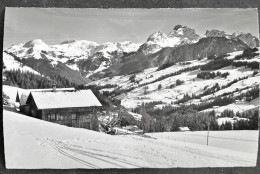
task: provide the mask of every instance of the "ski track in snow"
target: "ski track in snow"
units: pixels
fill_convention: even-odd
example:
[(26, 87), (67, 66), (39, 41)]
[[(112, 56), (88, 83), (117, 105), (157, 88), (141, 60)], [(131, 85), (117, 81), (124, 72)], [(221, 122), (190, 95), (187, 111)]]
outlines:
[[(97, 160), (102, 163), (106, 163), (115, 167), (124, 168), (126, 164), (127, 165), (135, 167), (143, 167), (135, 163), (132, 163), (124, 159), (125, 157), (135, 159), (141, 159), (134, 156), (129, 156), (118, 153), (109, 152), (104, 150), (89, 148), (71, 144), (65, 143), (61, 141), (53, 140), (47, 139), (49, 140), (41, 140), (48, 144), (48, 145), (54, 149), (59, 153), (65, 156), (83, 164), (88, 167), (93, 168), (101, 168), (104, 166), (100, 165), (98, 166), (92, 163), (88, 162), (89, 161), (91, 161), (94, 159)], [(83, 158), (87, 157), (88, 160), (88, 161), (86, 160)], [(120, 156), (121, 157), (116, 157), (116, 156)], [(103, 154), (108, 153), (105, 155)]]
[[(103, 165), (108, 165), (113, 168), (126, 168), (153, 167), (180, 167), (175, 163), (178, 162), (179, 163), (175, 156), (181, 154), (185, 156), (191, 156), (196, 159), (198, 164), (195, 164), (191, 162), (185, 162), (181, 161), (182, 165), (195, 166), (199, 164), (208, 163), (213, 164), (217, 162), (221, 163), (225, 162), (229, 165), (236, 165), (240, 166), (247, 165), (252, 165), (255, 161), (251, 159), (245, 159), (234, 156), (229, 154), (221, 153), (215, 153), (216, 151), (211, 152), (202, 148), (198, 148), (184, 145), (184, 146), (173, 145), (173, 141), (166, 140), (166, 142), (161, 139), (156, 140), (147, 138), (132, 136), (126, 136), (126, 138), (136, 143), (123, 147), (129, 151), (133, 151), (140, 156), (127, 155), (120, 153), (116, 153), (112, 151), (103, 150), (95, 148), (89, 148), (86, 144), (85, 146), (73, 144), (78, 141), (63, 141), (51, 139), (42, 139), (40, 144), (48, 145), (50, 147), (56, 150), (58, 153), (63, 155), (82, 164), (88, 168), (101, 168), (105, 166)], [(98, 141), (89, 140), (84, 142), (97, 143), (101, 143)], [(142, 161), (141, 163), (133, 162), (138, 160)], [(95, 159), (96, 163), (90, 163)], [(155, 146), (150, 146), (149, 144), (153, 144)], [(157, 159), (158, 161), (154, 160)]]

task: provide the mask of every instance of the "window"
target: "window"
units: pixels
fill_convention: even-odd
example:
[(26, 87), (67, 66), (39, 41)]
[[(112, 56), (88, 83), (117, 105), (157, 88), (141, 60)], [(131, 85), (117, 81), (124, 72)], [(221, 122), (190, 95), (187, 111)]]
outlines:
[(51, 120), (55, 120), (55, 114), (53, 112), (51, 115)]
[(47, 114), (47, 120), (51, 120), (51, 118), (50, 114)]
[(72, 113), (72, 117), (70, 118), (75, 119), (76, 119), (76, 113)]
[(61, 117), (59, 113), (56, 113), (56, 118), (57, 120), (61, 120)]

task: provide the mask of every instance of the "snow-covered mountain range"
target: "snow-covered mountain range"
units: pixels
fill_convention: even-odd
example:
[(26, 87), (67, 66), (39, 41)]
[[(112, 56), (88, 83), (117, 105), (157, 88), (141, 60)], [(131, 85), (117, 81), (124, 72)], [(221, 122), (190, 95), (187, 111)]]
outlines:
[(72, 59), (85, 59), (94, 54), (95, 53), (102, 53), (107, 57), (111, 56), (108, 54), (114, 51), (131, 52), (136, 51), (140, 45), (127, 41), (123, 42), (115, 43), (108, 42), (101, 45), (95, 42), (83, 40), (75, 40), (65, 41), (60, 44), (56, 45), (48, 45), (40, 39), (37, 39), (30, 41), (16, 45), (12, 46), (4, 51), (15, 54), (18, 58), (28, 58), (32, 57), (36, 59), (49, 58), (47, 59), (62, 61), (60, 62), (65, 62)]
[[(103, 44), (99, 44), (95, 42), (84, 40), (75, 40), (65, 41), (60, 44), (50, 45), (39, 39), (33, 40), (27, 42), (14, 45), (4, 51), (4, 63), (8, 66), (9, 65), (5, 60), (9, 58), (7, 55), (14, 57), (16, 61), (21, 62), (26, 66), (31, 64), (31, 59), (45, 59), (54, 67), (60, 63), (65, 65), (71, 69), (79, 72), (80, 75), (84, 77), (90, 77), (91, 80), (103, 77), (104, 74), (111, 73), (116, 70), (118, 74), (125, 74), (144, 69), (159, 66), (165, 63), (175, 62), (200, 58), (208, 56), (224, 54), (228, 52), (243, 50), (249, 47), (253, 48), (259, 46), (259, 42), (257, 38), (248, 33), (239, 33), (227, 34), (223, 31), (213, 30), (207, 30), (204, 36), (199, 36), (194, 29), (192, 29), (186, 26), (177, 25), (167, 34), (160, 32), (156, 32), (150, 35), (145, 43), (134, 43), (127, 41), (115, 43), (109, 42)], [(137, 66), (132, 66), (133, 62)], [(45, 72), (39, 72), (43, 74)]]
[(78, 69), (77, 67), (69, 66), (71, 60), (76, 62), (82, 59), (87, 59), (92, 55), (95, 59), (95, 55), (99, 54), (109, 59), (111, 56), (110, 54), (115, 51), (121, 52), (125, 52), (127, 53), (135, 51), (139, 48), (139, 45), (127, 41), (118, 43), (114, 43), (108, 42), (101, 45), (95, 42), (88, 41), (84, 40), (75, 40), (65, 41), (58, 45), (48, 45), (40, 39), (30, 41), (16, 45), (13, 46), (5, 50), (5, 52), (11, 54), (20, 59), (34, 58), (35, 59), (46, 59), (50, 60), (53, 64), (57, 64), (57, 62), (66, 63), (68, 64), (68, 66), (74, 69)]
[[(204, 36), (199, 36), (194, 29), (185, 26), (177, 25), (173, 29), (169, 34), (158, 32), (151, 34), (145, 43), (133, 43), (129, 41), (114, 43), (109, 42), (102, 44), (84, 40), (76, 40), (66, 41), (56, 45), (49, 45), (38, 39), (15, 45), (5, 50), (3, 54), (4, 71), (9, 71), (12, 69), (18, 69), (23, 71), (27, 71), (49, 78), (60, 76), (67, 79), (75, 84), (94, 85), (101, 86), (101, 91), (114, 92), (113, 97), (122, 99), (122, 105), (128, 108), (133, 108), (143, 102), (162, 101), (162, 106), (183, 103), (200, 103), (213, 100), (216, 96), (220, 97), (227, 93), (231, 94), (235, 96), (238, 92), (245, 93), (258, 85), (260, 80), (259, 72), (257, 68), (257, 62), (259, 62), (259, 50), (254, 47), (259, 47), (259, 40), (249, 33), (238, 33), (228, 34), (224, 31), (212, 30), (207, 30)], [(210, 79), (203, 79), (198, 77), (205, 72), (218, 73), (222, 73)], [(222, 67), (205, 70), (207, 66), (212, 66), (210, 62), (215, 62)], [(249, 101), (247, 109), (252, 109), (259, 106), (259, 102), (251, 105)], [(181, 100), (186, 96), (192, 96), (194, 93), (200, 97)], [(211, 92), (214, 97), (204, 91), (210, 88), (215, 90)], [(181, 80), (185, 83), (176, 86), (177, 80)], [(216, 90), (214, 86), (217, 82), (220, 89)], [(250, 50), (249, 54), (243, 50)], [(135, 75), (134, 80), (129, 77)], [(162, 84), (159, 91), (158, 84)], [(223, 67), (223, 62), (228, 65)], [(227, 74), (222, 77), (221, 74)]]

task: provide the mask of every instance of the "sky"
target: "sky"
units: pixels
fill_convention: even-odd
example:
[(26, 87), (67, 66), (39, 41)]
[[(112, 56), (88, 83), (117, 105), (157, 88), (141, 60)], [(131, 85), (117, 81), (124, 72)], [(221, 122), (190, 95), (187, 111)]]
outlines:
[(228, 8), (216, 9), (174, 9), (170, 8), (162, 9), (89, 9), (57, 8), (7, 8), (5, 16), (4, 37), (4, 48), (10, 47), (11, 45), (35, 39), (41, 39), (46, 43), (51, 45), (60, 43), (67, 40), (87, 40), (99, 43), (112, 42), (131, 41), (135, 43), (141, 43), (146, 41), (150, 34), (159, 31), (163, 32), (167, 34), (178, 24), (186, 26), (195, 29), (197, 33), (201, 36), (205, 35), (206, 30), (215, 29), (222, 30), (231, 34), (238, 31), (252, 34), (259, 38), (258, 18), (257, 9), (232, 9)]

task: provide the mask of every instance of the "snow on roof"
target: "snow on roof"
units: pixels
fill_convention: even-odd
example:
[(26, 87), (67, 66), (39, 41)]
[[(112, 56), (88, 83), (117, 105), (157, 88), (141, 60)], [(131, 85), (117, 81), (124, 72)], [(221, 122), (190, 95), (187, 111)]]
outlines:
[[(27, 89), (27, 91), (51, 91), (54, 89), (52, 88), (48, 88), (44, 89)], [(66, 91), (75, 90), (75, 88), (73, 87), (71, 88), (56, 88), (56, 91)]]
[(45, 109), (64, 108), (82, 107), (101, 106), (102, 106), (98, 99), (96, 97), (91, 90), (80, 90), (82, 91), (69, 92), (65, 91), (55, 92), (31, 92), (31, 94), (36, 104), (38, 109)]
[[(20, 103), (20, 105), (25, 105), (27, 100), (30, 93), (31, 92), (49, 92), (53, 90), (53, 88), (47, 88), (45, 89), (23, 89), (22, 91), (20, 90), (21, 91), (17, 90), (17, 92), (19, 97)], [(75, 90), (75, 88), (56, 88), (56, 91), (71, 91)]]

